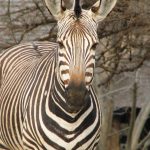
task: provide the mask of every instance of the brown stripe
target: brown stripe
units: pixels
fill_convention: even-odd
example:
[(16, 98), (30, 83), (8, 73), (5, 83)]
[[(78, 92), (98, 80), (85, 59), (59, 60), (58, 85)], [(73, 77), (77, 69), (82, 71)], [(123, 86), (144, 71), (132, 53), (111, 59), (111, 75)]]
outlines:
[(63, 81), (65, 85), (68, 85), (69, 83), (69, 79)]
[(86, 71), (85, 76), (91, 76), (91, 78), (93, 74), (89, 72), (87, 72)]
[(93, 63), (89, 65), (85, 68), (94, 68), (94, 64)]
[(69, 75), (69, 70), (68, 69), (66, 70), (61, 71), (62, 74), (67, 74), (68, 73)]

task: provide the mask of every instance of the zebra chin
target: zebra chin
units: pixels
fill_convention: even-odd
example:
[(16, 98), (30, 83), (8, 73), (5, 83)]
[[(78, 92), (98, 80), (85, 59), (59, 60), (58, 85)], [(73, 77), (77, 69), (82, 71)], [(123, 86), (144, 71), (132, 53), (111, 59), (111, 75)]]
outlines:
[(68, 112), (72, 113), (76, 113), (80, 111), (82, 108), (86, 107), (87, 103), (87, 98), (89, 95), (88, 96), (88, 91), (84, 83), (79, 84), (81, 85), (77, 85), (74, 83), (70, 83), (72, 84), (69, 84), (66, 90), (67, 96), (67, 100), (66, 100), (68, 108)]

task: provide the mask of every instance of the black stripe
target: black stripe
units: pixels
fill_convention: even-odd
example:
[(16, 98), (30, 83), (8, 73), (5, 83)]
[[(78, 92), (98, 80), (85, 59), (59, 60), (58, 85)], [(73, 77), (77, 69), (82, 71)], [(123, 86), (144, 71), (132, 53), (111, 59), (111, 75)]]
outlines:
[(80, 16), (82, 11), (81, 8), (80, 4), (80, 0), (75, 0), (75, 5), (74, 9), (75, 15), (78, 19)]

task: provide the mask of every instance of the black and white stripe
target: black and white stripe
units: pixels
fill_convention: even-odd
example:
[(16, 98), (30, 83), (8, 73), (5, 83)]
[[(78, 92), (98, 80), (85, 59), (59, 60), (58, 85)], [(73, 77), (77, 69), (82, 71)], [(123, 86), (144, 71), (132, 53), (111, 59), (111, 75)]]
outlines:
[[(99, 105), (96, 99), (95, 95), (91, 86), (90, 87), (89, 95), (88, 99), (89, 99), (87, 106), (78, 113), (76, 114), (71, 114), (65, 110), (66, 104), (66, 97), (65, 88), (60, 84), (55, 71), (56, 67), (57, 49), (57, 45), (48, 42), (28, 43), (19, 45), (15, 47), (4, 52), (1, 56), (2, 77), (1, 90), (1, 94), (0, 101), (1, 99), (0, 114), (0, 138), (7, 149), (13, 150), (30, 149), (69, 149), (92, 149), (95, 144), (95, 139), (99, 139), (101, 118), (100, 114)], [(38, 46), (36, 52), (34, 45)], [(53, 50), (50, 49), (53, 44)], [(43, 48), (41, 53), (40, 48)]]
[(78, 66), (83, 65), (85, 69), (84, 71), (85, 73), (85, 81), (87, 86), (91, 83), (93, 76), (93, 70), (95, 66), (95, 52), (96, 46), (98, 42), (97, 32), (97, 23), (91, 18), (90, 18), (85, 10), (82, 10), (82, 14), (80, 20), (76, 20), (76, 19), (74, 15), (74, 11), (70, 12), (69, 10), (69, 15), (65, 16), (62, 21), (58, 21), (58, 41), (60, 46), (59, 57), (59, 63), (60, 69), (59, 69), (62, 79), (63, 80), (66, 87), (68, 86), (70, 78), (70, 72), (69, 70), (75, 66)]
[(36, 42), (21, 44), (7, 50), (0, 55), (0, 126), (0, 149), (17, 150), (67, 150), (93, 150), (95, 149), (100, 137), (101, 121), (101, 111), (100, 106), (97, 100), (91, 84), (93, 77), (93, 72), (95, 65), (95, 46), (98, 41), (96, 30), (97, 30), (97, 24), (89, 15), (85, 9), (78, 13), (73, 10), (66, 10), (63, 17), (58, 22), (58, 43), (44, 42)]

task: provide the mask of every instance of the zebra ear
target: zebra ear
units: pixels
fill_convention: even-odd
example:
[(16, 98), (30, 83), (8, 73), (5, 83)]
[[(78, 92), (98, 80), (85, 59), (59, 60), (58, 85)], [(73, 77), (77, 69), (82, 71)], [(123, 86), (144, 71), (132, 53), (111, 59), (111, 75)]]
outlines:
[(114, 7), (117, 1), (118, 0), (100, 0), (96, 2), (92, 7), (90, 11), (91, 12), (94, 19), (99, 22), (100, 21), (101, 21), (106, 18), (106, 17), (111, 11)]
[(64, 5), (64, 4), (63, 0), (45, 0), (46, 6), (47, 6), (49, 10), (55, 18), (57, 20), (58, 20), (62, 17), (63, 13), (66, 9)]

